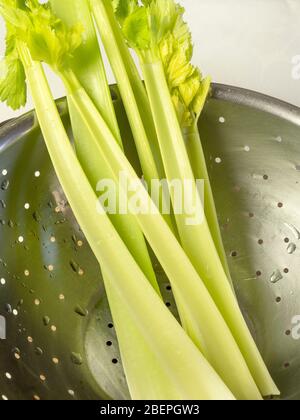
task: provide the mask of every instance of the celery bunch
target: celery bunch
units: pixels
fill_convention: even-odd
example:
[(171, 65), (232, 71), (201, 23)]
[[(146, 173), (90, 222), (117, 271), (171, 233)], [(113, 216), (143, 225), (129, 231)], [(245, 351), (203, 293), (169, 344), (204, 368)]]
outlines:
[[(140, 2), (136, 0), (54, 0), (42, 5), (36, 0), (0, 0), (0, 11), (7, 24), (7, 52), (4, 62), (4, 76), (0, 83), (0, 98), (15, 109), (26, 101), (26, 80), (30, 88), (40, 124), (54, 167), (75, 214), (102, 268), (104, 282), (116, 329), (128, 385), (133, 399), (258, 399), (263, 395), (279, 394), (265, 366), (245, 323), (232, 290), (202, 149), (197, 129), (197, 122), (209, 90), (210, 79), (203, 79), (200, 73), (190, 62), (192, 57), (191, 36), (182, 17), (183, 9), (173, 0), (151, 0)], [(124, 153), (123, 145), (114, 110), (93, 22), (94, 18), (119, 86), (134, 138), (145, 180), (150, 186), (152, 179), (190, 180), (196, 204), (193, 213), (162, 215), (159, 210), (164, 198), (164, 191), (160, 190), (158, 202), (154, 203)], [(138, 199), (143, 208), (153, 210), (136, 214), (129, 207), (129, 214), (107, 215), (104, 210), (96, 211), (96, 190), (99, 179), (110, 179), (118, 185), (119, 193), (127, 196), (128, 192), (117, 180), (121, 172), (138, 187)], [(41, 66), (42, 61), (51, 66), (65, 84), (75, 142), (74, 152), (61, 122)], [(169, 313), (161, 299), (145, 238), (161, 264), (172, 285), (182, 325)], [(203, 206), (195, 181), (201, 175), (206, 181), (207, 208)], [(144, 87), (127, 45), (135, 49), (139, 57), (145, 81)], [(198, 222), (193, 224), (185, 223), (192, 218)], [(150, 377), (145, 381), (145, 369)]]

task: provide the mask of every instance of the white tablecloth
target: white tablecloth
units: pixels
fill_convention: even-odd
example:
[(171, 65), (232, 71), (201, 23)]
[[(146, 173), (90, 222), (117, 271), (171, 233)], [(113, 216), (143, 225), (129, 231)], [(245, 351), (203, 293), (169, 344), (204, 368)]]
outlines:
[[(194, 62), (202, 68), (205, 74), (209, 73), (215, 81), (252, 89), (284, 100), (294, 104), (300, 106), (300, 0), (181, 0), (187, 11), (186, 17), (192, 29), (195, 45), (195, 55)], [(26, 108), (16, 113), (8, 109), (2, 103), (0, 107), (0, 121), (22, 113), (32, 108), (30, 97)], [(64, 89), (60, 82), (53, 74), (50, 74), (55, 97), (64, 96)], [(3, 51), (4, 25), (0, 21), (0, 55)], [(114, 81), (110, 70), (108, 74), (110, 82)]]

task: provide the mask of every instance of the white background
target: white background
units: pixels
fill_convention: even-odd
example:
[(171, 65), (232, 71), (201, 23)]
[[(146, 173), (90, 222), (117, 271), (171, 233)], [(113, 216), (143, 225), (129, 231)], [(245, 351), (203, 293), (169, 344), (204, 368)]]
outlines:
[[(259, 91), (300, 106), (300, 0), (180, 0), (187, 10), (186, 17), (193, 32), (195, 47), (195, 55), (194, 62), (199, 65), (205, 74), (209, 73), (215, 81), (234, 85)], [(0, 107), (0, 121), (22, 113), (32, 108), (30, 97), (26, 108), (16, 113), (8, 109), (2, 103)], [(55, 97), (64, 96), (64, 89), (55, 76), (51, 75), (51, 83)], [(3, 54), (4, 25), (0, 21), (0, 54)], [(114, 80), (110, 70), (108, 75), (110, 83)]]

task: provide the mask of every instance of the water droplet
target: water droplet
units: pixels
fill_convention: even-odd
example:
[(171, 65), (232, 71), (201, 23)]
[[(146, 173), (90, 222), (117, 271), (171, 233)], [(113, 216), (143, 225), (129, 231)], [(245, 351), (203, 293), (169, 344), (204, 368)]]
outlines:
[(4, 200), (0, 200), (0, 205), (4, 210), (6, 207), (6, 202), (5, 204)]
[(71, 355), (71, 359), (72, 363), (73, 363), (77, 365), (81, 365), (83, 364), (83, 360), (81, 355), (78, 353), (72, 353)]
[(66, 218), (62, 218), (64, 219), (57, 220), (55, 223), (57, 225), (64, 224), (66, 222)]
[(78, 263), (76, 263), (73, 259), (71, 262), (70, 260), (70, 265), (73, 271), (78, 274), (81, 275), (85, 274), (84, 273), (83, 269), (80, 267)]
[(290, 243), (287, 248), (287, 252), (290, 254), (292, 254), (296, 251), (297, 247), (295, 243)]
[(295, 227), (295, 226), (291, 224), (285, 223), (285, 224), (292, 232), (297, 240), (300, 240), (300, 233), (299, 229)]
[(21, 298), (17, 304), (17, 309), (20, 309), (24, 302), (23, 298), (22, 300)]
[(50, 318), (48, 316), (44, 316), (43, 318), (43, 322), (44, 326), (48, 326), (50, 323)]
[(36, 347), (35, 350), (34, 349), (36, 355), (38, 356), (42, 356), (43, 355), (43, 351), (40, 347)]
[(277, 142), (282, 143), (283, 140), (281, 136), (277, 136), (275, 139)]
[(5, 191), (6, 190), (8, 189), (9, 185), (9, 180), (4, 180), (1, 184), (1, 189)]
[(32, 214), (34, 220), (39, 223), (41, 221), (41, 217), (39, 213), (36, 211)]
[(14, 228), (14, 222), (11, 220), (8, 221), (8, 225), (10, 228)]
[(83, 317), (87, 316), (88, 315), (88, 311), (80, 306), (79, 304), (77, 307), (76, 305), (75, 311), (77, 314)]
[(12, 306), (10, 304), (6, 304), (5, 307), (6, 312), (9, 314), (13, 313), (12, 312)]
[(281, 280), (283, 279), (283, 277), (280, 271), (280, 270), (277, 269), (277, 270), (272, 273), (274, 274), (272, 274), (270, 279), (271, 283), (275, 284)]

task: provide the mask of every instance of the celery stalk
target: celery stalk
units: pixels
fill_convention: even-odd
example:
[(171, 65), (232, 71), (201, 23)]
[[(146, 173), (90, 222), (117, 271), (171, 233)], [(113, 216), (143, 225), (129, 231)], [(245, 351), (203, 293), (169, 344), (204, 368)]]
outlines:
[[(122, 148), (122, 143), (104, 67), (87, 1), (83, 0), (67, 0), (63, 1), (51, 0), (52, 9), (62, 21), (70, 27), (79, 22), (84, 26), (84, 44), (76, 50), (70, 63), (70, 67), (89, 95), (108, 126), (114, 134), (117, 142)], [(112, 175), (110, 168), (97, 154), (97, 150), (89, 140), (89, 134), (85, 127), (85, 123), (68, 96), (68, 102), (77, 155), (86, 175), (95, 191), (98, 182), (102, 179), (111, 179)], [(132, 216), (128, 214), (124, 215), (114, 214), (110, 218), (121, 237), (156, 291), (160, 294), (159, 288), (143, 235), (138, 225)]]
[[(199, 75), (190, 63), (192, 48), (190, 33), (187, 26), (182, 19), (183, 10), (174, 0), (154, 1), (138, 3), (131, 0), (131, 8), (122, 25), (124, 35), (129, 43), (136, 51), (139, 56), (157, 132), (162, 157), (166, 174), (169, 180), (180, 179), (183, 185), (186, 180), (190, 181), (195, 179), (184, 142), (178, 116), (186, 123), (202, 108), (202, 97), (195, 93), (199, 86)], [(259, 389), (264, 395), (277, 394), (278, 390), (271, 377), (257, 348), (243, 317), (221, 262), (206, 219), (201, 223), (191, 226), (186, 223), (188, 216), (187, 211), (175, 216), (183, 248), (205, 284), (231, 331), (243, 355)], [(191, 184), (199, 209), (203, 208), (195, 183)], [(119, 0), (119, 6), (124, 5), (127, 1)], [(172, 87), (172, 97), (169, 91)]]
[[(180, 297), (179, 309), (184, 310), (184, 319), (189, 335), (204, 353), (209, 361), (236, 396), (242, 399), (258, 399), (260, 395), (255, 385), (242, 356), (229, 330), (197, 273), (158, 210), (156, 213), (136, 214), (135, 216), (143, 232), (170, 280), (176, 297)], [(133, 169), (116, 143), (107, 125), (82, 87), (72, 79), (72, 83), (69, 83), (69, 97), (73, 105), (81, 115), (81, 120), (85, 122), (90, 138), (98, 149), (97, 155), (106, 160), (114, 174), (114, 179), (117, 183), (119, 172), (124, 172), (129, 180), (133, 180), (137, 185), (139, 181)], [(154, 206), (147, 192), (142, 185), (139, 191), (139, 198), (146, 208)], [(237, 376), (232, 374), (233, 370), (238, 372)], [(219, 352), (222, 347), (222, 360)]]
[[(141, 346), (150, 353), (157, 364), (157, 368), (152, 385), (151, 398), (156, 399), (166, 398), (173, 399), (233, 399), (232, 395), (190, 340), (185, 334), (180, 326), (161, 301), (150, 285), (113, 227), (106, 214), (97, 212), (96, 207), (97, 198), (84, 173), (75, 155), (60, 118), (44, 74), (41, 65), (32, 61), (24, 44), (19, 44), (19, 53), (22, 60), (35, 105), (36, 111), (48, 150), (58, 177), (76, 217), (82, 228), (90, 245), (100, 264), (104, 267), (109, 296), (114, 289), (113, 300), (116, 296), (116, 305), (123, 304), (122, 310), (136, 325), (142, 336)], [(148, 399), (148, 388), (141, 382), (141, 386), (133, 389), (133, 398)], [(155, 380), (158, 380), (158, 388), (155, 387)], [(163, 341), (160, 337), (163, 330), (164, 336)], [(147, 370), (148, 365), (139, 368)], [(160, 380), (164, 382), (160, 387)]]
[[(165, 175), (155, 127), (148, 98), (144, 87), (135, 64), (132, 58), (123, 36), (120, 28), (115, 18), (111, 0), (89, 0), (91, 11), (94, 16), (99, 32), (117, 82), (135, 142), (144, 177), (149, 187), (153, 179), (157, 180), (164, 179)], [(177, 234), (174, 224), (173, 215), (164, 214), (164, 217), (170, 228)], [(162, 190), (159, 197), (160, 209), (165, 198)]]
[[(102, 273), (107, 296), (118, 339), (121, 357), (131, 396), (135, 398), (147, 396), (147, 400), (164, 394), (166, 398), (175, 396), (173, 389), (169, 391), (170, 395), (164, 393), (164, 389), (169, 390), (168, 378), (165, 379), (163, 374), (159, 369), (159, 365), (149, 349), (141, 332), (137, 329), (135, 321), (124, 306), (123, 300), (119, 297), (113, 284), (111, 273), (102, 266)], [(118, 135), (116, 139), (122, 147), (122, 141), (119, 137), (119, 131), (114, 112), (112, 112), (112, 101), (102, 63), (101, 55), (97, 48), (96, 35), (92, 23), (87, 2), (79, 0), (63, 2), (55, 0), (50, 0), (54, 10), (61, 19), (70, 26), (79, 21), (85, 26), (85, 33), (89, 34), (90, 45), (96, 43), (91, 66), (87, 60), (85, 48), (80, 48), (75, 52), (71, 67), (88, 93), (92, 92), (92, 99), (109, 127), (115, 127), (114, 133)], [(90, 183), (95, 189), (98, 181), (102, 178), (111, 178), (110, 169), (97, 153), (97, 149), (93, 148), (93, 143), (89, 141), (89, 133), (71, 100), (69, 100), (69, 108), (75, 142), (76, 153)], [(128, 214), (121, 216), (117, 214), (109, 216), (111, 220), (141, 269), (156, 292), (160, 295), (159, 288), (144, 239), (139, 227), (133, 217)], [(145, 381), (145, 373), (140, 367), (146, 365), (148, 370), (159, 372), (156, 377), (152, 376), (149, 381)], [(97, 60), (99, 65), (97, 74), (94, 73)], [(86, 68), (82, 72), (82, 65), (86, 62)], [(94, 84), (96, 76), (97, 85), (96, 90)], [(110, 105), (106, 110), (106, 104)]]
[[(173, 105), (170, 98), (168, 86), (166, 82), (163, 68), (160, 62), (142, 63), (143, 67), (143, 72), (156, 125), (166, 172), (168, 179), (194, 180), (194, 176), (185, 147), (181, 131)], [(209, 227), (204, 217), (203, 223), (190, 226), (186, 223), (188, 215), (184, 213), (176, 215), (177, 225), (183, 247), (217, 303), (223, 313), (224, 302), (231, 302), (233, 295), (227, 283), (227, 278), (219, 258), (213, 241), (210, 232)], [(235, 315), (230, 318), (236, 318), (237, 305), (235, 305)], [(194, 185), (195, 192), (193, 196), (197, 196), (196, 191), (196, 185)], [(202, 204), (198, 203), (198, 207), (202, 209)], [(231, 303), (226, 306), (228, 306), (232, 309)]]
[[(278, 390), (273, 381), (268, 371), (253, 339), (245, 322), (219, 257), (206, 220), (198, 226), (187, 226), (185, 222), (186, 215), (177, 215), (177, 224), (183, 247), (197, 271), (201, 277), (228, 325), (235, 339), (238, 344), (252, 374), (263, 395), (270, 395), (277, 394)], [(143, 64), (143, 69), (153, 114), (156, 122), (166, 172), (169, 179), (192, 179), (193, 175), (174, 108), (171, 101), (161, 62)]]
[(121, 144), (121, 139), (108, 83), (107, 82), (106, 74), (98, 42), (96, 32), (94, 27), (87, 0), (50, 0), (51, 6), (56, 16), (64, 22), (70, 27), (81, 21), (84, 28), (83, 37), (83, 44), (78, 47), (69, 64), (73, 70), (81, 84), (82, 84), (100, 112), (116, 138)]
[(206, 162), (197, 124), (196, 122), (190, 127), (182, 128), (183, 137), (195, 179), (199, 179), (204, 180), (205, 184), (204, 193), (204, 209), (208, 225), (224, 269), (233, 290), (234, 289), (229, 268), (221, 234), (216, 208), (211, 185), (207, 168)]
[(144, 176), (149, 185), (152, 179), (164, 179), (164, 172), (154, 124), (152, 117), (148, 99), (143, 85), (136, 67), (114, 16), (111, 0), (90, 0), (91, 10), (94, 16), (103, 43), (119, 87), (120, 92), (131, 127), (135, 141)]

